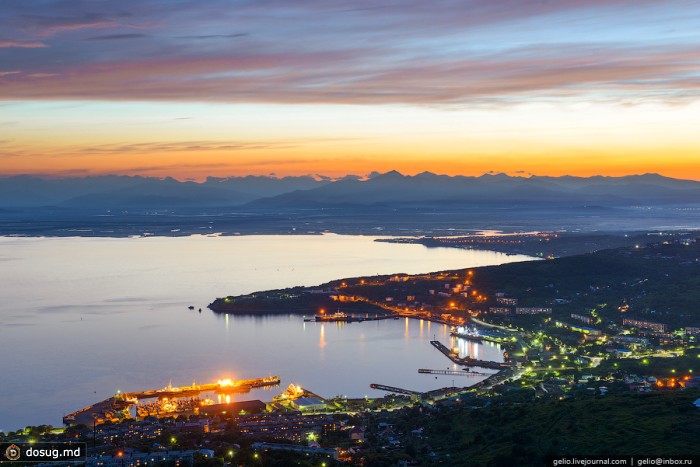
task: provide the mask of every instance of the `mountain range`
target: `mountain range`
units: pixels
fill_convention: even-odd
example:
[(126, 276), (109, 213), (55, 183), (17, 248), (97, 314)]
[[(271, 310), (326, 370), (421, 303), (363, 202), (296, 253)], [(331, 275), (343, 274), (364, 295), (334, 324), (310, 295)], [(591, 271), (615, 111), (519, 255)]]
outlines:
[(185, 207), (237, 207), (255, 210), (275, 210), (317, 208), (430, 207), (438, 209), (442, 206), (453, 208), (463, 205), (543, 207), (552, 206), (591, 206), (608, 207), (688, 205), (700, 204), (700, 182), (670, 178), (655, 174), (614, 177), (603, 176), (583, 177), (566, 176), (558, 177), (543, 176), (521, 177), (502, 174), (487, 174), (480, 176), (448, 176), (425, 172), (411, 176), (392, 171), (363, 178), (351, 175), (338, 179), (323, 177), (301, 176), (280, 178), (261, 176), (218, 178), (211, 177), (202, 182), (184, 181), (136, 176), (105, 176), (53, 179), (24, 175), (0, 178), (0, 208), (53, 207), (67, 209), (175, 209)]

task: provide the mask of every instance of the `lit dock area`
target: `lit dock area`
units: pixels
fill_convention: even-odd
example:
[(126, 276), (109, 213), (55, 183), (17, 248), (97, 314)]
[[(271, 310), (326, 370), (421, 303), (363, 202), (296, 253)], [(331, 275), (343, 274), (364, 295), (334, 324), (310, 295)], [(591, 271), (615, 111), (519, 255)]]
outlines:
[[(278, 376), (268, 376), (270, 377), (240, 380), (223, 379), (216, 382), (199, 385), (193, 384), (189, 386), (174, 387), (170, 384), (164, 388), (160, 389), (121, 393), (107, 399), (74, 412), (63, 417), (63, 424), (68, 425), (84, 424), (89, 425), (103, 423), (107, 421), (126, 419), (131, 418), (130, 409), (141, 400), (156, 398), (160, 400), (192, 398), (198, 398), (202, 392), (214, 392), (220, 394), (245, 393), (254, 388), (258, 388), (278, 385), (281, 381)], [(173, 405), (176, 409), (179, 405)]]
[(248, 392), (254, 388), (278, 385), (281, 381), (277, 375), (264, 378), (237, 380), (226, 379), (211, 383), (179, 387), (173, 387), (170, 385), (165, 388), (145, 391), (125, 393), (125, 396), (138, 399), (138, 400), (159, 397), (181, 397), (194, 396), (198, 395), (202, 392), (233, 393), (242, 392)]

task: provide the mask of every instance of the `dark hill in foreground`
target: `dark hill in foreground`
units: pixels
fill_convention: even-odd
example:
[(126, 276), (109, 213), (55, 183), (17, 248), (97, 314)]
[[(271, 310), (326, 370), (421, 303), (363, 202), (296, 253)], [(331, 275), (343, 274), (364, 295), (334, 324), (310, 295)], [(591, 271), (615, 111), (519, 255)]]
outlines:
[(531, 402), (519, 405), (490, 407), (475, 410), (461, 409), (435, 417), (429, 422), (427, 441), (431, 446), (439, 446), (439, 453), (449, 453), (450, 457), (440, 456), (443, 465), (544, 466), (548, 457), (579, 456), (649, 456), (700, 455), (700, 410), (693, 406), (693, 401), (700, 396), (699, 390), (689, 392), (612, 395), (564, 401), (550, 400)]

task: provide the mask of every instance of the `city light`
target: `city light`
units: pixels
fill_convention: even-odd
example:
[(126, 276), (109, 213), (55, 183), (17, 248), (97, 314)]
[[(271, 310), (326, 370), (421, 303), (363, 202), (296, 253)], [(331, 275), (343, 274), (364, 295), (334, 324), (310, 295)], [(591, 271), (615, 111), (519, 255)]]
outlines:
[(233, 379), (227, 378), (225, 379), (221, 379), (217, 381), (217, 384), (221, 387), (232, 387), (237, 384), (232, 380)]

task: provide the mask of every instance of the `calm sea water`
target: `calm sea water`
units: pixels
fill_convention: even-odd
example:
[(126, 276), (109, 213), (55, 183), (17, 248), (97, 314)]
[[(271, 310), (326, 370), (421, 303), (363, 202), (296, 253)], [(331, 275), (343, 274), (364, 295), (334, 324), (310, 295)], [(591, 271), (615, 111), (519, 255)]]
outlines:
[[(370, 382), (419, 390), (433, 389), (453, 384), (465, 385), (478, 380), (465, 377), (439, 377), (417, 374), (417, 368), (447, 369), (452, 364), (428, 343), (434, 337), (447, 344), (450, 340), (446, 326), (415, 320), (392, 320), (345, 324), (304, 323), (300, 316), (287, 315), (258, 317), (216, 315), (205, 308), (215, 297), (297, 285), (313, 285), (337, 278), (397, 273), (416, 273), (503, 263), (530, 259), (494, 253), (374, 242), (372, 237), (327, 235), (313, 236), (176, 237), (126, 238), (0, 238), (0, 430), (9, 431), (28, 425), (49, 424), (60, 426), (63, 415), (116, 393), (164, 387), (172, 380), (173, 385), (210, 382), (223, 377), (246, 378), (280, 375), (283, 387), (294, 382), (325, 397), (341, 394), (353, 397), (382, 394), (369, 388)], [(495, 346), (461, 342), (461, 351), (486, 359), (500, 359), (501, 351)], [(238, 396), (238, 400), (257, 398), (268, 400), (280, 391), (276, 389)], [(203, 309), (201, 314), (187, 309), (190, 304)]]

